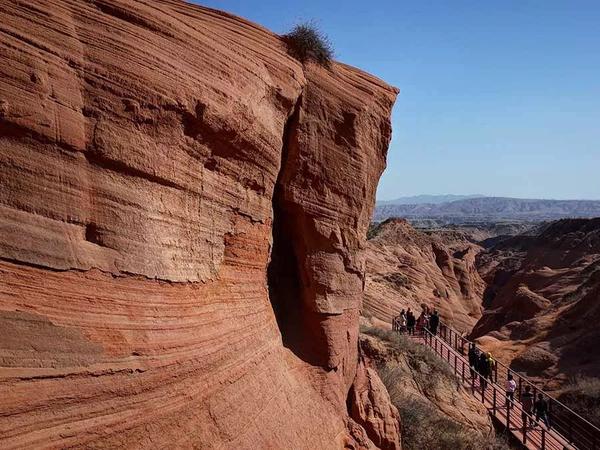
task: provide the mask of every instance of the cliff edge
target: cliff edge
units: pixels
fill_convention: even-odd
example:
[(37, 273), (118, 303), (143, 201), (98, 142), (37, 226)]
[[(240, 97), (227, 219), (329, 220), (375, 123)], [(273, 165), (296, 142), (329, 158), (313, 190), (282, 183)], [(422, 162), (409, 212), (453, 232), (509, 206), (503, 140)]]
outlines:
[[(348, 412), (347, 397), (363, 398), (369, 383), (353, 383), (362, 370), (357, 353), (359, 311), (364, 284), (364, 247), (378, 179), (383, 169), (391, 131), (389, 116), (397, 90), (356, 69), (335, 62), (330, 70), (311, 65), (303, 66), (288, 55), (279, 37), (261, 27), (225, 13), (176, 1), (59, 0), (48, 3), (9, 0), (0, 7), (0, 398), (0, 448), (320, 448), (372, 448), (374, 440), (399, 449), (398, 427), (364, 429)], [(375, 408), (393, 414), (392, 405)]]

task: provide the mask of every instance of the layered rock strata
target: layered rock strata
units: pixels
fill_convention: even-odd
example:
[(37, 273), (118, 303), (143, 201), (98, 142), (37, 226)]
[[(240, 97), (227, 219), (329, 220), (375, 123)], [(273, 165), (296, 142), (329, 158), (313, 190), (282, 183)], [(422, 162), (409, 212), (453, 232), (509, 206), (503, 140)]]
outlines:
[(397, 91), (363, 72), (335, 62), (330, 70), (300, 64), (289, 56), (278, 36), (241, 18), (177, 1), (7, 1), (0, 6), (0, 392), (0, 448), (330, 448), (371, 446), (376, 436), (349, 417), (346, 400), (360, 366), (357, 355), (358, 318), (364, 282), (364, 240), (391, 133), (389, 116)]

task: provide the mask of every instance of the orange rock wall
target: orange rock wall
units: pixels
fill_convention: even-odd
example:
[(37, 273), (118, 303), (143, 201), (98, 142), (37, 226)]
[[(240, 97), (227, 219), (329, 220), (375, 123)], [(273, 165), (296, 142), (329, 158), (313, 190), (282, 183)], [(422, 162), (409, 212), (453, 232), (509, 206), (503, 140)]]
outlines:
[(259, 26), (220, 12), (175, 1), (9, 1), (0, 5), (0, 392), (0, 448), (126, 447), (131, 448), (359, 448), (347, 430), (346, 398), (356, 376), (358, 314), (364, 279), (363, 246), (378, 178), (383, 168), (390, 135), (389, 114), (397, 91), (370, 76), (338, 63), (330, 70), (302, 66), (287, 55), (278, 37)]

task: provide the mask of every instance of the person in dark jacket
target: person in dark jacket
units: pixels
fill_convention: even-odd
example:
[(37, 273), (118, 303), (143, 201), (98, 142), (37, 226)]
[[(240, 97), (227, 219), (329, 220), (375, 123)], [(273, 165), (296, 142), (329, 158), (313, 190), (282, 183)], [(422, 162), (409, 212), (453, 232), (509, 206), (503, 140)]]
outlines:
[(408, 308), (407, 315), (407, 324), (408, 334), (410, 335), (414, 335), (416, 320), (414, 314), (410, 308)]
[(474, 379), (478, 367), (479, 353), (475, 344), (476, 343), (471, 343), (469, 348), (468, 357), (470, 369), (470, 374), (472, 379)]
[(548, 413), (548, 402), (544, 398), (543, 394), (539, 392), (537, 401), (535, 403), (535, 411), (536, 423), (541, 419), (548, 429), (550, 428), (550, 423)]
[(530, 386), (526, 384), (525, 388), (525, 392), (521, 395), (522, 413), (522, 419), (524, 427), (527, 427), (529, 423), (529, 425), (533, 426), (533, 420), (531, 416), (533, 415), (534, 403), (535, 399)]
[(429, 322), (429, 328), (431, 332), (434, 336), (436, 335), (440, 320), (438, 310), (437, 312), (437, 308), (430, 317)]
[(489, 361), (485, 352), (480, 352), (477, 368), (480, 376), (480, 385), (483, 391), (487, 388), (487, 379), (489, 378), (491, 369), (490, 368)]

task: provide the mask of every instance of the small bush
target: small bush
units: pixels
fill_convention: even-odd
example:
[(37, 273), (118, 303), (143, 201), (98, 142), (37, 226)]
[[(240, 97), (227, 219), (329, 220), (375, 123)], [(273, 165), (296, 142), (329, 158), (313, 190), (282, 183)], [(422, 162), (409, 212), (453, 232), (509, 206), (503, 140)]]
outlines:
[(289, 54), (303, 63), (313, 62), (329, 68), (334, 55), (332, 44), (326, 36), (312, 23), (306, 23), (295, 26), (289, 33), (283, 35), (283, 40), (287, 47)]
[(394, 287), (396, 288), (407, 287), (411, 284), (407, 276), (397, 272), (393, 272), (395, 273), (390, 273), (383, 276), (383, 279)]
[(379, 235), (382, 229), (381, 224), (382, 223), (376, 223), (372, 222), (372, 224), (371, 222), (367, 231), (367, 240), (369, 240), (373, 239)]

